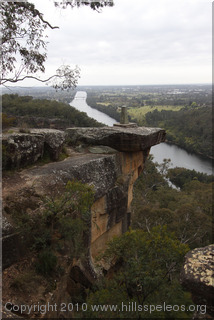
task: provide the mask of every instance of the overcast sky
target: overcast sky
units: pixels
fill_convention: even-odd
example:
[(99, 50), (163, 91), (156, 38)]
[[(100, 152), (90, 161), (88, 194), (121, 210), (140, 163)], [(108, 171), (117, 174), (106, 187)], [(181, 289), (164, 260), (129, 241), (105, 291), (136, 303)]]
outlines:
[[(46, 76), (50, 75), (62, 64), (78, 65), (81, 69), (81, 78), (78, 85), (129, 85), (152, 84), (176, 84), (199, 83), (211, 83), (212, 79), (212, 0), (114, 0), (115, 6), (103, 8), (102, 13), (98, 13), (86, 7), (62, 10), (54, 7), (52, 0), (34, 0), (36, 7), (44, 14), (44, 18), (61, 29), (48, 30), (48, 58), (46, 64)], [(22, 85), (35, 85), (32, 81)]]

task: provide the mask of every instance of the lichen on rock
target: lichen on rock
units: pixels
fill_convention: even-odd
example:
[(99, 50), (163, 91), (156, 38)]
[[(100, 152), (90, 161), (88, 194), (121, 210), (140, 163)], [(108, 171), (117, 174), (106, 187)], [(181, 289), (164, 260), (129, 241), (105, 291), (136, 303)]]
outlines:
[(202, 248), (197, 248), (193, 250), (188, 252), (185, 257), (185, 261), (182, 269), (181, 276), (181, 281), (183, 285), (186, 289), (192, 293), (193, 301), (197, 304), (207, 305), (207, 312), (213, 316), (214, 316), (213, 298), (214, 296), (214, 271), (213, 267), (214, 263), (214, 245), (210, 245)]
[(54, 161), (58, 160), (65, 139), (64, 132), (62, 131), (51, 129), (30, 129), (28, 133), (19, 133), (3, 134), (2, 141), (2, 157), (3, 169), (14, 169), (21, 168), (27, 165), (30, 165), (42, 158), (45, 152), (49, 154), (51, 160)]

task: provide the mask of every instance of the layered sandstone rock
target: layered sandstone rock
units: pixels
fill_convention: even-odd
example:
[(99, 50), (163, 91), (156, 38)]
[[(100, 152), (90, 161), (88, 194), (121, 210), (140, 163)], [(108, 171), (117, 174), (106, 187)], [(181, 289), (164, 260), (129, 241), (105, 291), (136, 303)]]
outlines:
[(75, 144), (82, 143), (88, 145), (103, 145), (112, 147), (119, 151), (126, 152), (135, 152), (145, 150), (165, 140), (165, 131), (161, 129), (157, 128), (139, 127), (135, 128), (107, 127), (103, 127), (101, 128), (70, 128), (66, 129), (66, 137), (72, 145)]
[[(104, 248), (104, 244), (114, 235), (126, 231), (129, 224), (130, 217), (133, 184), (143, 169), (144, 163), (149, 152), (151, 146), (164, 141), (165, 134), (164, 130), (155, 128), (114, 128), (106, 127), (104, 128), (72, 128), (67, 130), (65, 134), (61, 131), (48, 129), (31, 129), (31, 133), (27, 134), (11, 134), (3, 137), (3, 143), (10, 155), (10, 159), (14, 167), (19, 167), (22, 165), (35, 162), (43, 153), (46, 147), (54, 160), (58, 158), (59, 151), (62, 147), (65, 137), (76, 147), (81, 141), (85, 144), (86, 148), (83, 154), (76, 153), (69, 157), (64, 161), (56, 163), (50, 163), (42, 167), (37, 167), (30, 169), (26, 169), (4, 180), (4, 191), (7, 195), (7, 201), (4, 201), (4, 209), (7, 215), (19, 207), (21, 211), (32, 212), (40, 206), (38, 198), (49, 192), (56, 190), (60, 192), (69, 180), (76, 179), (94, 186), (95, 194), (95, 202), (92, 208), (91, 245), (92, 256), (96, 255), (101, 248)], [(88, 147), (90, 144), (99, 146)], [(14, 191), (14, 184), (17, 185)]]
[[(77, 153), (71, 157), (66, 158), (64, 161), (51, 163), (45, 165), (41, 167), (35, 167), (21, 171), (12, 176), (5, 177), (3, 187), (4, 202), (3, 209), (8, 217), (14, 211), (26, 212), (26, 214), (32, 214), (34, 210), (37, 210), (41, 204), (39, 198), (55, 191), (61, 193), (68, 181), (75, 179), (94, 186), (95, 194), (95, 201), (92, 207), (91, 246), (92, 254), (95, 255), (113, 235), (118, 235), (127, 230), (131, 203), (132, 199), (132, 192), (133, 184), (142, 170), (146, 158), (146, 154), (142, 152), (132, 153), (120, 153), (116, 151), (112, 154), (96, 154), (92, 153), (82, 154)], [(3, 234), (8, 235), (8, 226), (6, 222), (3, 225)], [(9, 254), (10, 260), (15, 257)], [(8, 252), (6, 247), (3, 248)]]
[[(97, 254), (105, 249), (106, 244), (113, 236), (120, 235), (128, 229), (130, 222), (130, 217), (133, 185), (142, 171), (151, 146), (164, 141), (165, 133), (162, 129), (144, 128), (103, 128), (77, 128), (67, 130), (65, 136), (74, 149), (70, 152), (70, 156), (62, 161), (49, 163), (45, 165), (31, 167), (4, 177), (3, 186), (3, 195), (4, 199), (3, 208), (5, 219), (3, 225), (3, 256), (8, 258), (2, 262), (5, 269), (16, 261), (22, 253), (22, 248), (19, 248), (19, 242), (13, 237), (13, 223), (10, 219), (11, 213), (17, 210), (27, 215), (31, 215), (42, 207), (41, 198), (45, 195), (63, 192), (66, 184), (69, 180), (77, 179), (94, 187), (95, 199), (91, 209), (91, 219), (89, 229), (85, 238), (85, 245), (88, 249), (88, 256), (82, 265), (80, 261), (71, 264), (57, 287), (51, 301), (65, 302), (71, 301), (71, 295), (81, 293), (85, 286), (89, 286), (97, 276), (93, 262)], [(45, 140), (54, 151), (54, 144), (58, 148), (63, 140), (60, 132), (59, 144), (56, 140), (56, 136), (50, 132), (33, 130), (32, 137), (39, 135), (45, 146)], [(18, 255), (8, 255), (12, 247)], [(60, 316), (52, 313), (51, 317)], [(7, 243), (8, 235), (11, 241)], [(7, 224), (9, 219), (11, 225)], [(78, 153), (75, 149), (81, 150)]]
[(214, 292), (214, 271), (213, 267), (214, 263), (214, 245), (210, 245), (202, 248), (197, 248), (187, 253), (185, 257), (185, 262), (181, 274), (181, 280), (183, 285), (186, 289), (192, 293), (192, 297), (194, 302), (199, 305), (207, 305), (207, 313), (214, 317), (214, 308), (213, 304)]

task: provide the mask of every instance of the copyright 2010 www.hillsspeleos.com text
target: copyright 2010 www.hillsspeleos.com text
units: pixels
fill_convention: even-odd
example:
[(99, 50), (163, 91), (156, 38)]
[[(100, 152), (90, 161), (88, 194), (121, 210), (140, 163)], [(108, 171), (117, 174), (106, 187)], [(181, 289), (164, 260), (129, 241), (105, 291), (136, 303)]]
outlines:
[(30, 314), (35, 312), (39, 312), (41, 314), (45, 314), (51, 312), (73, 312), (71, 311), (80, 312), (84, 312), (88, 311), (97, 312), (128, 312), (126, 313), (133, 312), (147, 312), (151, 314), (154, 312), (186, 312), (188, 311), (193, 312), (197, 312), (202, 314), (206, 314), (206, 305), (191, 305), (187, 306), (183, 305), (171, 305), (164, 302), (163, 304), (159, 305), (140, 305), (135, 302), (123, 303), (123, 302), (119, 305), (89, 305), (86, 303), (79, 304), (81, 303), (62, 303), (58, 306), (56, 303), (52, 304), (51, 303), (43, 304), (38, 303), (33, 305), (17, 305), (10, 303), (12, 302), (7, 302), (4, 307), (7, 311), (23, 314)]

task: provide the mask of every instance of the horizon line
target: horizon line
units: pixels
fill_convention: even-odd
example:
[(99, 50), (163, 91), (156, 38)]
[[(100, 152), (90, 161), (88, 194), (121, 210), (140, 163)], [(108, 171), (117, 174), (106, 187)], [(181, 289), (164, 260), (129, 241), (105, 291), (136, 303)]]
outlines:
[[(212, 85), (212, 82), (208, 82), (204, 83), (170, 83), (160, 84), (156, 83), (152, 84), (85, 84), (77, 85), (73, 90), (79, 87), (93, 87), (95, 86), (100, 87), (112, 87), (131, 86), (172, 86), (179, 85), (177, 86), (186, 85)], [(15, 86), (9, 86), (9, 85), (5, 87), (1, 85), (0, 88), (0, 89), (15, 88), (43, 88), (52, 89), (56, 90), (53, 87), (49, 86), (44, 86), (46, 85), (40, 86), (19, 86), (13, 85)]]

